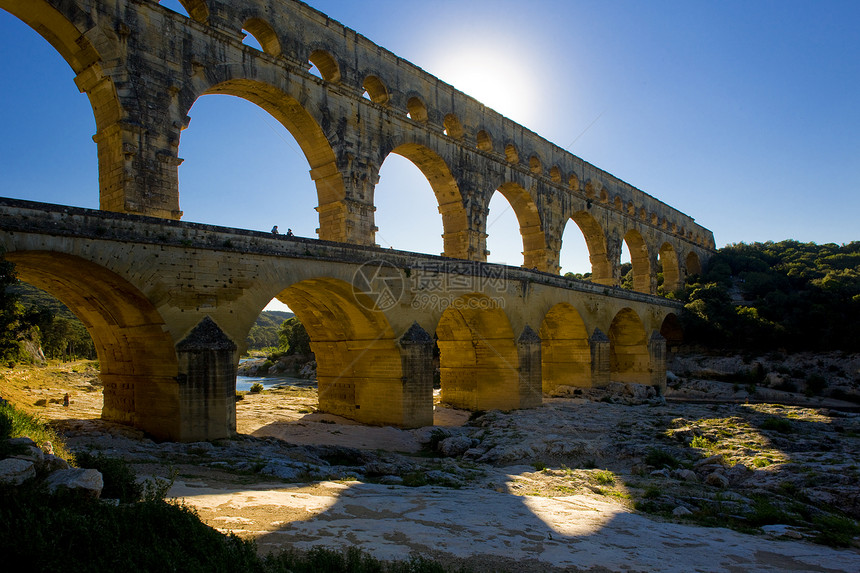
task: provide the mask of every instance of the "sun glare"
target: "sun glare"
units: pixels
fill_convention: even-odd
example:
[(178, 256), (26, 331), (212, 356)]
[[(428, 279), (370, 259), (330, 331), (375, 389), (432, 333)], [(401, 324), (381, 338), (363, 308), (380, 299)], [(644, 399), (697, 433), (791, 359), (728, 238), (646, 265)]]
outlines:
[(503, 46), (479, 46), (464, 50), (462, 44), (457, 44), (457, 51), (440, 51), (432, 68), (439, 76), (459, 90), (474, 98), (501, 114), (524, 125), (533, 125), (538, 119), (537, 107), (533, 105), (536, 97), (535, 89), (536, 83), (532, 77), (526, 64), (510, 53), (510, 49)]

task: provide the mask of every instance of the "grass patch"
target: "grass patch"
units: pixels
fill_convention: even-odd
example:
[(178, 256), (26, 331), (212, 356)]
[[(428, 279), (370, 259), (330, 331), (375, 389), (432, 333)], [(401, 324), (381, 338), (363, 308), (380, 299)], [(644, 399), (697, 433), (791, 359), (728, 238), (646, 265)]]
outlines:
[(615, 483), (615, 479), (613, 473), (607, 470), (601, 470), (594, 473), (595, 480), (598, 484), (605, 485), (610, 485)]
[(691, 447), (696, 448), (708, 450), (712, 450), (716, 449), (716, 442), (713, 441), (704, 436), (694, 436), (690, 444)]
[[(45, 442), (51, 442), (55, 455), (73, 462), (74, 456), (66, 447), (64, 442), (55, 431), (45, 424), (42, 420), (19, 409), (7, 401), (0, 406), (0, 442), (5, 442), (8, 438), (29, 437), (39, 446)], [(3, 451), (6, 447), (5, 443), (0, 443), (0, 458), (8, 456), (9, 452)]]
[(342, 552), (321, 548), (314, 548), (306, 552), (290, 551), (265, 558), (265, 571), (281, 573), (340, 573), (344, 572), (355, 573), (468, 573), (467, 568), (448, 569), (433, 561), (420, 556), (414, 556), (408, 561), (382, 562), (368, 555), (353, 546)]
[(833, 515), (825, 515), (814, 518), (813, 523), (819, 531), (813, 540), (817, 543), (835, 547), (850, 547), (855, 536), (860, 535), (860, 526), (853, 520), (845, 517)]
[(785, 418), (773, 417), (769, 417), (762, 422), (759, 427), (764, 430), (769, 430), (781, 433), (791, 433), (793, 429), (791, 422)]

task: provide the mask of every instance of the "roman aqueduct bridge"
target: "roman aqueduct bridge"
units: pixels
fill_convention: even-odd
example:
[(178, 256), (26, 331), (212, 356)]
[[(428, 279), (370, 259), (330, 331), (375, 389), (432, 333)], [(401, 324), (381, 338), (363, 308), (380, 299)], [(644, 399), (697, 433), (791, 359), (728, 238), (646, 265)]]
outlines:
[[(368, 422), (415, 426), (432, 421), (432, 395), (426, 398), (433, 339), (438, 339), (444, 400), (468, 409), (513, 408), (539, 404), (541, 392), (559, 384), (592, 385), (617, 380), (658, 385), (665, 383), (665, 336), (676, 336), (678, 304), (656, 296), (658, 268), (662, 270), (664, 291), (678, 288), (688, 274), (697, 273), (714, 250), (714, 236), (691, 218), (562, 149), (303, 3), (287, 0), (184, 0), (188, 16), (163, 8), (154, 0), (0, 0), (0, 6), (31, 26), (55, 47), (76, 73), (75, 83), (90, 98), (97, 128), (100, 212), (5, 200), (0, 215), (0, 241), (24, 279), (56, 295), (83, 319), (97, 344), (105, 387), (105, 417), (135, 424), (163, 438), (206, 439), (236, 430), (232, 399), (238, 355), (253, 320), (273, 296), (285, 300), (307, 326), (320, 363), (320, 408)], [(178, 178), (182, 133), (195, 100), (212, 92), (237, 96), (259, 105), (290, 131), (302, 149), (318, 194), (319, 241), (267, 237), (251, 232), (182, 222)], [(410, 160), (425, 174), (436, 196), (444, 231), (444, 257), (384, 251), (375, 247), (374, 190), (381, 164), (392, 152)], [(487, 208), (494, 193), (501, 192), (516, 213), (523, 242), (523, 269), (486, 264)], [(591, 284), (558, 277), (562, 233), (571, 220), (583, 233), (592, 267)], [(379, 304), (377, 287), (356, 288), (356, 278), (369, 263), (408, 285), (390, 308)], [(619, 289), (621, 249), (625, 241), (631, 252), (635, 293)], [(430, 303), (420, 277), (445, 286), (446, 308)], [(256, 37), (262, 51), (243, 44), (246, 33)]]

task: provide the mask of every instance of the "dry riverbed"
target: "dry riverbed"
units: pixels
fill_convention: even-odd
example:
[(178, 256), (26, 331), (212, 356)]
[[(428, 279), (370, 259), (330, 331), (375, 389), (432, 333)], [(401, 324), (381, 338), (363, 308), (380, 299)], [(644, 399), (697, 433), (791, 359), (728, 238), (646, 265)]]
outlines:
[[(244, 396), (237, 404), (238, 436), (233, 439), (191, 444), (155, 443), (134, 430), (100, 421), (101, 391), (94, 368), (82, 362), (53, 367), (4, 370), (0, 395), (53, 421), (74, 449), (92, 449), (125, 458), (141, 476), (174, 477), (170, 495), (196, 508), (203, 520), (217, 529), (256, 539), (261, 551), (295, 548), (358, 546), (383, 559), (402, 559), (416, 553), (470, 566), (476, 571), (786, 571), (860, 571), (857, 532), (850, 517), (860, 518), (860, 416), (815, 403), (805, 406), (767, 403), (695, 404), (593, 392), (547, 399), (541, 408), (507, 413), (494, 411), (475, 416), (438, 405), (435, 427), (412, 430), (363, 426), (316, 410), (317, 398), (313, 389), (287, 387)], [(704, 385), (701, 379), (674, 381), (674, 392), (685, 396)], [(61, 405), (64, 393), (70, 393), (70, 407)], [(833, 548), (823, 543), (845, 543), (847, 547)]]

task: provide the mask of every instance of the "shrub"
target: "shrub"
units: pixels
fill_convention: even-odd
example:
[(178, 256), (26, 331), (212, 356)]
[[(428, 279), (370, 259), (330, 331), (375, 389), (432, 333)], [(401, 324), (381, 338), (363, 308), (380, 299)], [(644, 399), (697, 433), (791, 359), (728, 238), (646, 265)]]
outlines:
[(613, 473), (607, 470), (603, 470), (595, 472), (595, 478), (598, 484), (605, 485), (609, 485), (614, 484), (615, 481)]
[(669, 468), (676, 468), (680, 466), (679, 460), (667, 452), (659, 449), (654, 448), (649, 450), (645, 458), (646, 464), (658, 468), (668, 467)]
[(136, 475), (123, 459), (107, 457), (100, 453), (94, 456), (92, 452), (78, 452), (76, 456), (76, 463), (79, 467), (96, 469), (103, 474), (104, 488), (101, 494), (103, 498), (118, 499), (123, 503), (132, 503), (140, 500), (143, 494), (143, 485), (136, 481)]
[(649, 500), (658, 499), (661, 495), (661, 491), (658, 487), (654, 486), (648, 486), (645, 490), (643, 494), (643, 498)]
[(257, 382), (253, 383), (255, 384), (252, 384), (249, 391), (252, 393), (259, 393), (263, 391), (264, 387), (261, 383)]

